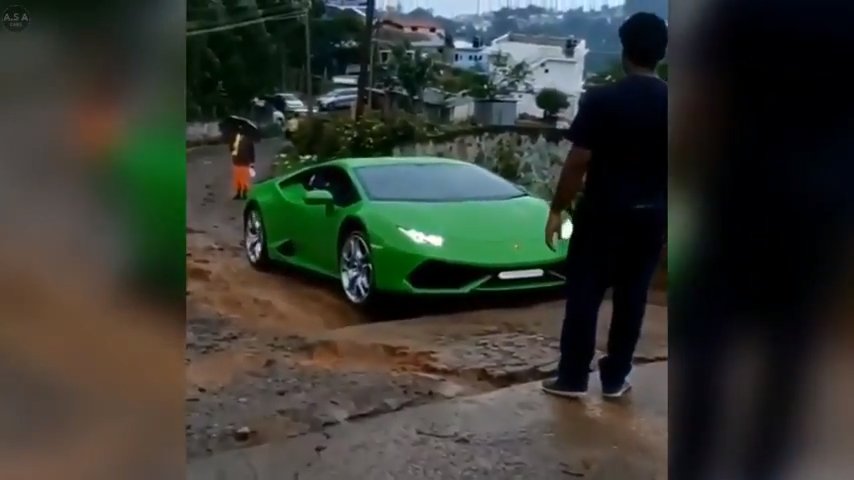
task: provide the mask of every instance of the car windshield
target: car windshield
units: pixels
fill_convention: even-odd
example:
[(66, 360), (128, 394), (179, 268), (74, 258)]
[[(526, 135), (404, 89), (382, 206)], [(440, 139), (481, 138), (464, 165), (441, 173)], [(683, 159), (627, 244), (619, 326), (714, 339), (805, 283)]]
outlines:
[(401, 164), (368, 166), (355, 168), (355, 173), (369, 198), (376, 201), (446, 202), (467, 201), (500, 200), (520, 197), (527, 195), (521, 189), (503, 178), (475, 165), (446, 163), (433, 163), (429, 164)]

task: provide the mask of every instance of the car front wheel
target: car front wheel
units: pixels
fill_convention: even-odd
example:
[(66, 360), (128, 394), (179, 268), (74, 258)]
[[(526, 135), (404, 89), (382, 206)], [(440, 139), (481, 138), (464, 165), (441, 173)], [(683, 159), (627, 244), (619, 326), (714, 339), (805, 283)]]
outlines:
[(266, 270), (269, 266), (269, 259), (266, 248), (263, 220), (260, 211), (256, 208), (250, 208), (245, 216), (244, 231), (244, 249), (248, 260), (253, 267), (260, 270)]
[(345, 295), (350, 302), (357, 305), (366, 305), (373, 296), (374, 272), (369, 243), (365, 234), (360, 231), (354, 231), (345, 238), (340, 249), (339, 261), (341, 285)]

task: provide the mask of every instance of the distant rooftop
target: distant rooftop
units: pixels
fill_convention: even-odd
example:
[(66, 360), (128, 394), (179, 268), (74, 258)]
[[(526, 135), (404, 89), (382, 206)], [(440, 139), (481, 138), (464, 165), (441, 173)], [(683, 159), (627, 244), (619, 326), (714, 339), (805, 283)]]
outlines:
[(403, 17), (395, 15), (388, 15), (382, 18), (382, 21), (399, 25), (405, 28), (408, 27), (433, 28), (439, 30), (444, 30), (439, 24), (431, 20)]
[(495, 39), (492, 43), (511, 42), (523, 43), (546, 46), (553, 46), (562, 48), (566, 46), (567, 41), (575, 37), (562, 37), (539, 35), (513, 33), (509, 33)]

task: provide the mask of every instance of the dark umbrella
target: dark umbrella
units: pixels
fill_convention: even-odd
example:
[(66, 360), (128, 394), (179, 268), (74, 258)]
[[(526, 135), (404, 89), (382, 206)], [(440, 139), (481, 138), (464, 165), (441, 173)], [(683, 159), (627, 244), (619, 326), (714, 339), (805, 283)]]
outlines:
[(221, 121), (219, 125), (224, 138), (230, 141), (239, 133), (248, 136), (254, 140), (258, 140), (260, 137), (260, 131), (254, 122), (246, 118), (232, 115)]

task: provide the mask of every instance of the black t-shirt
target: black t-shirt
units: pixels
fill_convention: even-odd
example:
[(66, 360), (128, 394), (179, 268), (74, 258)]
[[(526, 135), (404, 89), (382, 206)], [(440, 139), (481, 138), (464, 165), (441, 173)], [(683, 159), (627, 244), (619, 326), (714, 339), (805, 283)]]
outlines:
[(615, 213), (637, 208), (666, 209), (667, 193), (668, 115), (667, 84), (658, 77), (631, 75), (614, 84), (590, 89), (581, 99), (579, 111), (568, 132), (568, 138), (573, 144), (591, 150), (591, 157), (586, 176), (584, 191), (578, 210)]

